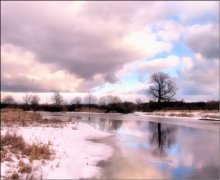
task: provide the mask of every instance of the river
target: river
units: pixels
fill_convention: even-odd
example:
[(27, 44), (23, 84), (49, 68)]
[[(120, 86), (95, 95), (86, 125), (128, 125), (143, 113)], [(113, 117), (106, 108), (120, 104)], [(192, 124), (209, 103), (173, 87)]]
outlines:
[(97, 165), (104, 169), (100, 178), (103, 179), (202, 179), (219, 179), (219, 122), (212, 122), (192, 119), (143, 116), (139, 116), (132, 114), (125, 115), (119, 114), (80, 113), (44, 113), (44, 116), (56, 117), (72, 121), (73, 123), (82, 122), (87, 123), (99, 130), (108, 132), (113, 135), (104, 139), (89, 139), (98, 143), (105, 143), (113, 147), (114, 152), (112, 157), (107, 161), (102, 161)]

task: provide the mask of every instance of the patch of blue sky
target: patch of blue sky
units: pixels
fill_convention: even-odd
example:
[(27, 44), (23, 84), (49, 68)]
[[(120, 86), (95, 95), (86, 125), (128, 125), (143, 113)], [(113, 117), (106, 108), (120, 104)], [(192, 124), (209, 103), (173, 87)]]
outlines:
[(127, 83), (131, 83), (134, 84), (139, 83), (138, 78), (138, 72), (132, 72), (128, 74), (126, 74), (120, 78), (122, 79), (121, 80)]
[(170, 20), (177, 22), (182, 22), (181, 18), (177, 15), (169, 15), (168, 14), (167, 19)]
[(104, 92), (110, 91), (115, 89), (120, 90), (125, 90), (125, 91), (130, 89), (132, 87), (136, 87), (140, 86), (141, 82), (140, 78), (139, 80), (139, 76), (140, 76), (138, 72), (132, 72), (127, 74), (126, 74), (121, 77), (120, 76), (120, 81), (122, 82), (114, 83), (108, 83), (108, 82), (103, 85), (94, 87), (92, 90), (92, 91), (97, 92), (106, 93)]
[(167, 74), (171, 77), (179, 77), (178, 69), (179, 67), (177, 64), (177, 66), (167, 69), (161, 71)]
[(147, 61), (151, 61), (156, 59), (165, 58), (170, 55), (172, 54), (170, 52), (166, 52), (164, 51), (160, 53), (155, 54), (157, 55), (151, 56), (150, 58), (146, 58), (143, 60)]
[(190, 51), (190, 47), (189, 49), (184, 42), (183, 38), (180, 38), (180, 40), (176, 42), (173, 43), (172, 55), (175, 55), (179, 57), (184, 57), (188, 56), (186, 57), (191, 57), (193, 54), (191, 50)]
[(206, 12), (205, 12), (201, 15), (197, 17), (191, 18), (189, 18), (185, 20), (184, 19), (177, 15), (168, 15), (167, 18), (169, 20), (175, 21), (175, 22), (189, 25), (200, 24), (214, 23), (213, 22), (213, 21), (217, 21), (219, 20), (219, 16), (217, 12), (208, 11)]
[(173, 42), (173, 46), (171, 51), (169, 52), (164, 51), (156, 54), (157, 55), (152, 56), (149, 58), (145, 58), (144, 61), (152, 61), (156, 59), (164, 59), (168, 57), (169, 56), (174, 55), (180, 57), (191, 57), (193, 55), (192, 51), (188, 48), (184, 42), (183, 38), (179, 38), (181, 39), (178, 41)]
[(200, 24), (206, 24), (213, 23), (214, 21), (218, 22), (219, 20), (219, 14), (217, 12), (213, 12), (209, 11), (207, 13), (206, 11), (203, 15), (189, 20), (188, 23), (189, 25)]

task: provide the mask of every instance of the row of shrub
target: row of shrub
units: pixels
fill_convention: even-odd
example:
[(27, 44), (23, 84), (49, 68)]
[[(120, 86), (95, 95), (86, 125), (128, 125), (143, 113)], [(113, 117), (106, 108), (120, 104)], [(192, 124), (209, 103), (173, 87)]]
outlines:
[(92, 109), (97, 109), (102, 110), (102, 111), (107, 113), (111, 112), (126, 113), (130, 113), (136, 111), (141, 111), (148, 112), (158, 110), (219, 110), (219, 101), (199, 102), (185, 102), (181, 101), (165, 102), (161, 102), (159, 107), (157, 102), (149, 101), (151, 102), (137, 104), (130, 102), (126, 102), (114, 103), (106, 105), (88, 104), (75, 104), (65, 105), (43, 104), (37, 104), (33, 105), (19, 104), (2, 104), (1, 103), (0, 108), (12, 107), (10, 108), (19, 108), (24, 110), (43, 111), (57, 112), (64, 111), (79, 111), (83, 109), (83, 108)]

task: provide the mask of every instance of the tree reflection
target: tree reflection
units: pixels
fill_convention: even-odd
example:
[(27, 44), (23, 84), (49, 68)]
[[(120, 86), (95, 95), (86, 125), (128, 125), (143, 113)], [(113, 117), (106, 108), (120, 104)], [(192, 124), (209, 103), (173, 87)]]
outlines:
[(171, 145), (175, 143), (175, 133), (177, 129), (177, 127), (172, 125), (167, 125), (159, 123), (156, 123), (150, 122), (149, 125), (151, 133), (150, 138), (150, 143), (155, 146), (154, 152), (156, 152), (160, 154), (164, 154), (165, 153), (165, 149), (170, 147)]
[(104, 119), (100, 119), (99, 124), (99, 128), (102, 130), (110, 130), (108, 131), (116, 130), (120, 128), (122, 124), (122, 120), (118, 120)]

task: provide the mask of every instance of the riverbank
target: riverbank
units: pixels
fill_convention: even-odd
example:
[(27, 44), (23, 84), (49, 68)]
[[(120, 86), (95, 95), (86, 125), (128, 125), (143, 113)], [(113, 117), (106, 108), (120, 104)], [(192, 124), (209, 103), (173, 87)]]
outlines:
[(8, 134), (13, 140), (18, 137), (23, 141), (24, 147), (29, 146), (34, 144), (36, 147), (41, 146), (47, 147), (50, 151), (52, 155), (51, 158), (44, 159), (46, 158), (37, 157), (32, 160), (30, 156), (34, 153), (36, 154), (36, 148), (32, 150), (30, 154), (25, 154), (18, 148), (12, 150), (12, 141), (9, 141), (6, 145), (1, 147), (1, 153), (6, 158), (1, 157), (1, 179), (13, 178), (24, 179), (31, 177), (35, 179), (69, 179), (92, 178), (100, 176), (102, 169), (98, 166), (98, 162), (102, 160), (107, 160), (112, 155), (112, 151), (111, 147), (105, 144), (95, 143), (87, 139), (110, 137), (111, 134), (104, 132), (97, 131), (92, 127), (85, 123), (62, 121), (55, 119), (42, 119), (40, 115), (36, 113), (25, 112), (18, 110), (9, 111), (1, 113), (1, 140)]
[(220, 121), (220, 114), (218, 110), (160, 110), (162, 111), (145, 112), (136, 112), (133, 114), (138, 115), (143, 115), (154, 116), (171, 117), (184, 117), (196, 119), (211, 120), (215, 120)]

